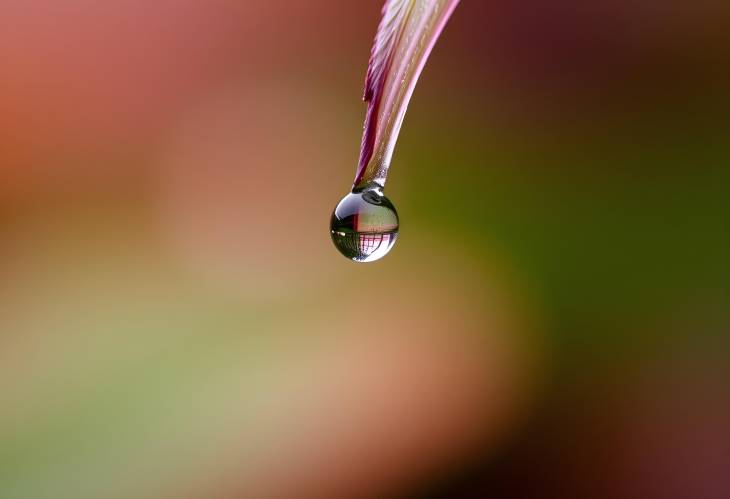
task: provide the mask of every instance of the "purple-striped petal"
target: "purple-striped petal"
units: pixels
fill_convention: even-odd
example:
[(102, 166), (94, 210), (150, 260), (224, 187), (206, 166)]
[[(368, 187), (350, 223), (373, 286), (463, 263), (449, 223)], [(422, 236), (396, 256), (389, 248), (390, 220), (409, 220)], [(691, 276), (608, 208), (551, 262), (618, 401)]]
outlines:
[(364, 100), (368, 102), (355, 185), (374, 181), (383, 184), (392, 152), (409, 100), (418, 77), (436, 40), (459, 0), (386, 0), (382, 10), (382, 16), (372, 49), (365, 83)]

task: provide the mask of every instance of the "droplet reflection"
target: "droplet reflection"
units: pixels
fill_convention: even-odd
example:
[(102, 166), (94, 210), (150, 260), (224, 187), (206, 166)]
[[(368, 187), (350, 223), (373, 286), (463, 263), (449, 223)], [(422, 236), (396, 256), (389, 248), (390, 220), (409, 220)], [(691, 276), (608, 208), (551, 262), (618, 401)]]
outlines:
[(397, 212), (388, 198), (383, 194), (380, 186), (376, 184), (361, 190), (354, 191), (345, 196), (336, 207), (332, 215), (330, 229), (333, 242), (337, 249), (347, 258), (357, 262), (370, 262), (378, 260), (388, 253), (397, 239), (399, 225)]

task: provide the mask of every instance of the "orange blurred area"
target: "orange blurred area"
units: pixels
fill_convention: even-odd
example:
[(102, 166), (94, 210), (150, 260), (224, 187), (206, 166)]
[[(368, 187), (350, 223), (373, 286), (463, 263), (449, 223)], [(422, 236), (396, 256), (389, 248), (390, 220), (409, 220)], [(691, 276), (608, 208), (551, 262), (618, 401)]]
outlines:
[(730, 409), (726, 385), (730, 275), (728, 96), (730, 9), (721, 2), (461, 2), (423, 73), (396, 149), (387, 192), (400, 211), (401, 230), (396, 248), (378, 264), (356, 265), (337, 254), (326, 231), (331, 210), (353, 182), (362, 127), (361, 87), (381, 5), (322, 1), (302, 2), (9, 0), (0, 7), (0, 493), (1, 499), (86, 498), (470, 498), (475, 497), (726, 498)]

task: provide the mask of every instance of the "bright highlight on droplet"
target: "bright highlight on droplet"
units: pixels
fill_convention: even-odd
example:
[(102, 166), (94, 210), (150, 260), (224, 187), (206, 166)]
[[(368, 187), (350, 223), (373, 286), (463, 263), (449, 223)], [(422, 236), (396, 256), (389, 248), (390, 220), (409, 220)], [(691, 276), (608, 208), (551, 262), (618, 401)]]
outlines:
[(333, 212), (330, 225), (331, 237), (336, 248), (347, 258), (357, 262), (370, 262), (378, 260), (387, 254), (393, 246), (397, 238), (399, 226), (398, 216), (395, 208), (391, 202), (382, 192), (381, 186), (375, 185), (364, 189), (351, 192), (342, 199)]

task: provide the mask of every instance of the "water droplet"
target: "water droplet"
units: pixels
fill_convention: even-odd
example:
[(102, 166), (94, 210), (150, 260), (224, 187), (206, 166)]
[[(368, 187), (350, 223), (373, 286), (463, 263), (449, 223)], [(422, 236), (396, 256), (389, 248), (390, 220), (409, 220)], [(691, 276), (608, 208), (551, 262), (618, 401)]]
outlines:
[(398, 234), (399, 225), (397, 212), (389, 199), (383, 194), (380, 186), (376, 185), (361, 189), (355, 190), (344, 197), (337, 206), (332, 214), (330, 227), (332, 240), (337, 249), (347, 258), (357, 262), (370, 262), (380, 259), (388, 253), (394, 244)]

